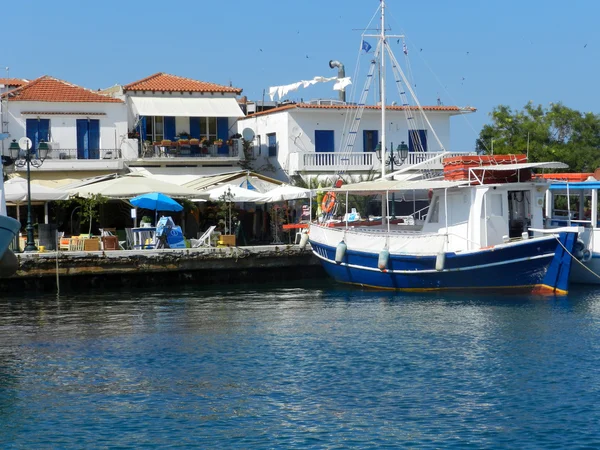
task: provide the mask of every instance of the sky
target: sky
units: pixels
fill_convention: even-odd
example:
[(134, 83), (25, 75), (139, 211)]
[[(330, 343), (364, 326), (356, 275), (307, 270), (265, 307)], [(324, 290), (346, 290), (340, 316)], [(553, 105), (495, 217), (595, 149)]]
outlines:
[[(4, 23), (0, 39), (0, 70), (0, 75), (31, 79), (44, 75), (50, 75), (92, 89), (127, 83), (161, 72), (242, 88), (249, 100), (260, 101), (270, 86), (284, 85), (318, 76), (334, 77), (338, 72), (327, 64), (332, 59), (342, 61), (357, 90), (363, 89), (364, 80), (354, 78), (357, 66), (364, 68), (372, 55), (360, 51), (362, 30), (369, 25), (379, 5), (379, 0), (346, 0), (342, 2), (327, 0), (223, 0), (119, 1), (83, 2), (79, 0), (23, 0)], [(421, 105), (436, 105), (438, 97), (444, 105), (472, 106), (478, 109), (476, 113), (453, 118), (451, 124), (451, 151), (471, 151), (482, 126), (490, 121), (489, 114), (496, 105), (508, 105), (514, 110), (521, 109), (528, 101), (546, 106), (556, 101), (583, 112), (600, 113), (598, 89), (600, 66), (600, 3), (596, 0), (510, 0), (496, 1), (474, 0), (439, 0), (419, 1), (387, 0), (388, 32), (406, 35), (410, 72)], [(292, 92), (288, 99), (299, 101), (320, 98), (338, 98), (330, 83)], [(405, 62), (401, 44), (392, 41), (392, 46), (401, 65)], [(365, 38), (374, 46), (376, 40)]]

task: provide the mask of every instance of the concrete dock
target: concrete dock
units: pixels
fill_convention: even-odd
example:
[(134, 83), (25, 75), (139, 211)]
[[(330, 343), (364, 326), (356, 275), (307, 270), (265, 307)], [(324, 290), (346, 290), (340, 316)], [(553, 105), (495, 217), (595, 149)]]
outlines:
[(0, 279), (0, 287), (5, 293), (25, 290), (52, 291), (58, 284), (61, 290), (72, 288), (90, 288), (162, 285), (166, 283), (196, 283), (203, 284), (240, 283), (324, 277), (324, 271), (308, 246), (304, 250), (296, 245), (268, 245), (262, 246), (216, 248), (212, 247), (179, 249), (102, 251), (90, 252), (63, 252), (17, 253), (19, 268), (14, 275)]

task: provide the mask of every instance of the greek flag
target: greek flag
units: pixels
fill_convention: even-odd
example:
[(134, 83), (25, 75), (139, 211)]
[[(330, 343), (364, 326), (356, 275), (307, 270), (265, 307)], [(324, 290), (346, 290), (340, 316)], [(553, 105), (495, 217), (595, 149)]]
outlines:
[(362, 50), (365, 50), (366, 53), (368, 53), (372, 47), (367, 41), (363, 40), (362, 43)]

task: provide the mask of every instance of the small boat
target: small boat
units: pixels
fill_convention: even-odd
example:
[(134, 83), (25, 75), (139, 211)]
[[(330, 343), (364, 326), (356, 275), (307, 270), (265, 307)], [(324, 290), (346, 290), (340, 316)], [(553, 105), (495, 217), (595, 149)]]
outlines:
[[(566, 226), (550, 230), (544, 228), (543, 199), (550, 182), (531, 178), (534, 169), (567, 167), (561, 163), (527, 163), (525, 154), (499, 157), (470, 155), (444, 159), (444, 176), (440, 177), (428, 170), (422, 170), (420, 179), (394, 179), (407, 173), (407, 167), (387, 175), (383, 163), (381, 178), (372, 181), (343, 185), (330, 190), (323, 205), (324, 214), (309, 226), (309, 240), (313, 252), (321, 261), (327, 273), (337, 281), (373, 288), (412, 291), (482, 289), (545, 292), (564, 294), (568, 291), (570, 270), (580, 227)], [(345, 220), (342, 226), (330, 226), (340, 220), (328, 212), (337, 210), (331, 203), (332, 199), (346, 207), (345, 219), (349, 216), (349, 203), (359, 195), (382, 198), (380, 223), (370, 226)], [(385, 0), (380, 1), (381, 20), (380, 34), (370, 35), (380, 40), (372, 63), (385, 67), (385, 55), (389, 53), (400, 96), (413, 92), (389, 45), (390, 35), (385, 34)], [(401, 218), (388, 214), (391, 197), (418, 197), (431, 199), (427, 207)], [(416, 97), (416, 107), (406, 107), (408, 119), (414, 123), (416, 114), (421, 113), (433, 136), (438, 138)], [(386, 148), (386, 107), (381, 107), (381, 147)], [(353, 121), (349, 137), (358, 132), (357, 121)], [(381, 88), (381, 105), (386, 105), (385, 89)], [(385, 86), (385, 70), (380, 70), (381, 85)]]
[[(560, 179), (551, 184), (546, 197), (546, 228), (551, 229), (560, 227), (576, 225), (584, 229), (579, 235), (578, 241), (573, 253), (580, 259), (580, 263), (574, 264), (571, 273), (571, 281), (575, 283), (592, 284), (600, 284), (600, 232), (598, 212), (598, 192), (600, 188), (600, 182), (593, 178), (592, 174), (568, 174), (569, 178), (565, 179), (561, 174), (555, 174), (553, 178)], [(590, 179), (587, 181), (568, 182), (574, 179)]]

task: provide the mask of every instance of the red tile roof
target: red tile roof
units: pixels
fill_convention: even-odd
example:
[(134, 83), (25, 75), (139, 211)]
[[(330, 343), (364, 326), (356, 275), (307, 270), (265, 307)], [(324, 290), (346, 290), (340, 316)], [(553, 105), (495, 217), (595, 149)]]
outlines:
[(178, 92), (195, 92), (218, 93), (234, 93), (239, 95), (242, 91), (242, 89), (215, 84), (172, 75), (160, 72), (143, 79), (124, 86), (124, 91), (155, 91)]
[(27, 84), (28, 81), (23, 79), (13, 78), (0, 78), (0, 85), (2, 85), (14, 87), (18, 87)]
[[(300, 103), (296, 104), (290, 104), (259, 112), (252, 114), (246, 117), (251, 117), (279, 112), (292, 109), (315, 109), (330, 110), (353, 109), (357, 108), (357, 105), (347, 104), (319, 105), (313, 104)], [(469, 107), (447, 106), (422, 106), (423, 110), (429, 112), (475, 112), (477, 108)], [(406, 107), (402, 106), (394, 106), (388, 105), (385, 111), (402, 111), (407, 108), (411, 110), (418, 110), (418, 106), (410, 106)], [(380, 106), (370, 105), (366, 105), (364, 108), (368, 110), (381, 110)]]
[(96, 103), (100, 102), (115, 103), (123, 103), (122, 100), (107, 96), (85, 88), (45, 75), (22, 86), (12, 90), (2, 95), (4, 97), (8, 97), (9, 101), (28, 101), (51, 102), (77, 102)]

